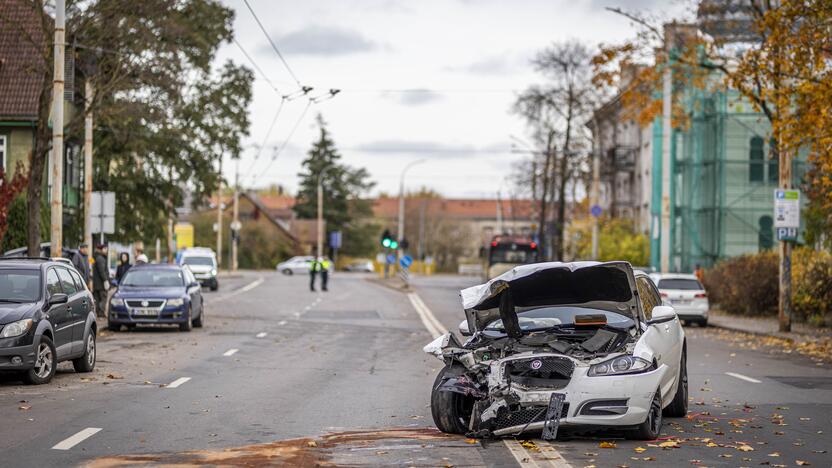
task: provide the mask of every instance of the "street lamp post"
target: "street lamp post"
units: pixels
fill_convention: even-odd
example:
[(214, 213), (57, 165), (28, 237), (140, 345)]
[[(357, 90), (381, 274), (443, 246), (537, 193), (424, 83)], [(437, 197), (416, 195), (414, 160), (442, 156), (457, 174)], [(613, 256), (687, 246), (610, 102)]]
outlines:
[[(426, 159), (419, 159), (408, 164), (403, 168), (400, 179), (399, 203), (398, 212), (398, 226), (397, 231), (398, 241), (401, 242), (404, 238), (404, 213), (405, 209), (404, 190), (404, 182), (407, 171), (414, 166), (426, 162)], [(397, 258), (400, 257), (400, 253), (397, 253)], [(397, 250), (397, 252), (401, 252), (401, 250)]]

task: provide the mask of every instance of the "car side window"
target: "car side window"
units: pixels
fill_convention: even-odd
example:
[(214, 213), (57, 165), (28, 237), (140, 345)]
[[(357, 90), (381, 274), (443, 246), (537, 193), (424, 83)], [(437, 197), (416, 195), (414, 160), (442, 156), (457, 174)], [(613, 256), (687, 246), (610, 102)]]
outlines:
[(71, 296), (78, 292), (77, 287), (68, 269), (62, 268), (57, 268), (57, 273), (61, 283), (63, 291), (68, 295)]
[(46, 278), (46, 285), (47, 295), (51, 296), (55, 294), (62, 294), (63, 292), (60, 281), (56, 272), (54, 268), (48, 270)]
[(660, 304), (656, 302), (654, 294), (648, 282), (642, 277), (638, 277), (636, 280), (636, 284), (639, 296), (640, 297), (643, 310), (644, 318), (647, 320), (651, 320), (652, 316), (652, 311), (655, 306)]
[(69, 270), (70, 273), (75, 282), (77, 291), (83, 291), (87, 288), (86, 287), (84, 283), (83, 280), (78, 272), (73, 270)]

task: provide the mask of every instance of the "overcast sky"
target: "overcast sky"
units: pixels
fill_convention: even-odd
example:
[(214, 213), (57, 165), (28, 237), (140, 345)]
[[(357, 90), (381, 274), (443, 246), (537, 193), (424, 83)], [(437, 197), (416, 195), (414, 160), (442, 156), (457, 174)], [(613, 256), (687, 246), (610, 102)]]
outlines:
[[(684, 8), (675, 0), (248, 0), (301, 84), (316, 87), (310, 95), (318, 95), (333, 87), (342, 91), (333, 99), (310, 106), (303, 118), (299, 119), (309, 100), (301, 98), (285, 104), (267, 141), (267, 133), (280, 101), (279, 95), (294, 92), (298, 87), (241, 0), (223, 0), (236, 11), (235, 37), (272, 84), (257, 74), (250, 113), (252, 128), (244, 155), (239, 164), (243, 186), (279, 184), (295, 194), (301, 161), (317, 135), (315, 114), (322, 113), (346, 164), (366, 167), (377, 184), (374, 193), (397, 193), (401, 169), (413, 160), (426, 159), (407, 173), (406, 188), (430, 187), (448, 197), (495, 197), (497, 189), (507, 190), (506, 179), (513, 162), (524, 156), (510, 153), (510, 135), (526, 136), (522, 122), (509, 110), (517, 92), (539, 80), (529, 63), (535, 52), (558, 40), (581, 39), (592, 45), (615, 42), (630, 35), (633, 29), (626, 19), (604, 10), (605, 5), (674, 15)], [(252, 67), (235, 43), (222, 47), (217, 64), (229, 59)], [(233, 181), (234, 164), (225, 163), (225, 175)], [(256, 147), (265, 140), (269, 146), (258, 154)], [(275, 148), (286, 145), (272, 162)], [(285, 141), (297, 121), (297, 129), (290, 140)]]

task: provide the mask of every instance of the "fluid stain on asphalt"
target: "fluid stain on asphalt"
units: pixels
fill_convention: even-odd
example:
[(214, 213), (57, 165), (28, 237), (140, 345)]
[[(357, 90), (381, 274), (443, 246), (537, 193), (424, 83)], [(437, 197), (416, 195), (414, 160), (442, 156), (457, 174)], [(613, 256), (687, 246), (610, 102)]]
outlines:
[(362, 451), (378, 449), (373, 455), (380, 457), (380, 465), (382, 457), (390, 452), (384, 450), (384, 443), (400, 443), (404, 441), (417, 441), (421, 443), (443, 440), (458, 440), (459, 438), (442, 433), (432, 428), (394, 428), (375, 431), (348, 431), (325, 434), (319, 438), (301, 438), (213, 450), (199, 450), (173, 453), (122, 455), (103, 457), (92, 460), (84, 465), (89, 468), (104, 468), (134, 466), (272, 466), (337, 466), (341, 464), (332, 460), (336, 452)]

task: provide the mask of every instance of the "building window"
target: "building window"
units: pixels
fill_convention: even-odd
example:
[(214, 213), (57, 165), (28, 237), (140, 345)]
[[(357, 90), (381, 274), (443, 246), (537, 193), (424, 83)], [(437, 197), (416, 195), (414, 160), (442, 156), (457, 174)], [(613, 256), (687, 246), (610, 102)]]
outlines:
[(771, 138), (769, 144), (769, 155), (768, 170), (769, 182), (775, 184), (779, 183), (779, 155), (776, 142), (774, 138)]
[(764, 176), (764, 139), (758, 136), (753, 136), (750, 141), (750, 145), (749, 158), (750, 162), (749, 173), (749, 182), (763, 182)]
[(0, 170), (5, 171), (7, 163), (6, 164), (7, 146), (7, 135), (0, 135)]
[(773, 239), (773, 221), (772, 217), (768, 215), (760, 216), (758, 223), (759, 224), (758, 239), (758, 250), (761, 251), (768, 250), (772, 248), (774, 244)]

